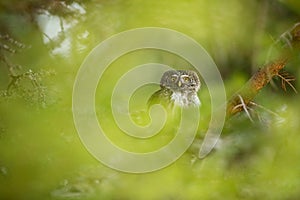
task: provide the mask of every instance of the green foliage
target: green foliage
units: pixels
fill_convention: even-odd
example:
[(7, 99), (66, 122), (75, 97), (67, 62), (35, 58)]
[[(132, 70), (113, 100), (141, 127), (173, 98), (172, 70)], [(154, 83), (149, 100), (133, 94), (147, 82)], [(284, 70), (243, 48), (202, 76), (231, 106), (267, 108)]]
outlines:
[[(12, 1), (1, 0), (0, 5), (0, 31), (25, 44), (21, 52), (10, 52), (18, 47), (10, 46), (5, 50), (4, 44), (9, 45), (6, 40), (1, 40), (0, 86), (1, 90), (0, 99), (0, 199), (158, 199), (298, 199), (300, 195), (299, 169), (300, 163), (299, 128), (299, 97), (288, 88), (286, 93), (280, 88), (281, 82), (275, 79), (271, 87), (266, 87), (255, 99), (256, 103), (272, 111), (259, 107), (252, 107), (253, 122), (243, 113), (234, 117), (226, 124), (220, 141), (216, 148), (209, 156), (202, 160), (197, 159), (198, 151), (210, 119), (210, 96), (204, 82), (199, 94), (202, 104), (199, 131), (194, 145), (175, 163), (159, 171), (140, 175), (118, 172), (106, 167), (94, 159), (83, 146), (74, 127), (72, 116), (72, 89), (77, 71), (83, 60), (94, 46), (116, 33), (133, 28), (150, 26), (170, 28), (189, 35), (204, 46), (212, 56), (221, 71), (229, 97), (245, 83), (252, 72), (264, 64), (268, 56), (269, 48), (276, 38), (295, 23), (299, 18), (300, 9), (296, 0), (282, 1), (242, 1), (236, 0), (220, 1), (188, 0), (144, 1), (138, 0), (88, 1), (40, 1), (36, 0)], [(185, 60), (164, 52), (157, 52), (150, 50), (142, 50), (125, 55), (114, 62), (99, 82), (95, 98), (97, 115), (105, 130), (111, 133), (108, 137), (116, 144), (129, 150), (141, 152), (153, 150), (163, 145), (171, 139), (171, 135), (155, 138), (151, 141), (141, 141), (125, 136), (115, 124), (111, 113), (110, 98), (114, 85), (123, 74), (133, 67), (143, 63), (154, 62), (166, 64), (178, 69), (189, 66)], [(57, 17), (60, 33), (53, 37), (44, 32), (49, 18), (39, 24), (37, 19), (44, 11), (49, 11), (48, 16)], [(152, 85), (141, 91), (141, 96), (137, 93), (131, 104), (133, 111), (143, 109), (142, 105), (145, 100), (144, 92), (156, 91), (157, 87)], [(3, 54), (11, 64), (22, 66), (13, 69), (16, 76), (23, 75), (14, 86), (9, 97), (6, 90), (13, 79), (7, 65), (3, 60)], [(294, 60), (287, 68), (292, 75), (299, 79), (299, 60)], [(40, 88), (47, 97), (42, 99), (46, 106), (40, 107)], [(80, 12), (73, 2), (77, 2), (85, 12)], [(40, 85), (36, 86), (33, 80), (37, 80)], [(299, 81), (294, 86), (299, 89)]]

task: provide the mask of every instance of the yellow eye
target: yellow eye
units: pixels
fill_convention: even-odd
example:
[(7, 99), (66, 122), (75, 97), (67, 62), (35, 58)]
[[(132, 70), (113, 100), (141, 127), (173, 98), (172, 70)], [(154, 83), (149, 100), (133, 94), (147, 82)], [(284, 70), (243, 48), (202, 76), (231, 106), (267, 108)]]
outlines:
[(183, 81), (185, 82), (189, 82), (190, 80), (190, 78), (188, 77), (183, 77)]
[(171, 77), (171, 81), (174, 82), (176, 79), (176, 77)]

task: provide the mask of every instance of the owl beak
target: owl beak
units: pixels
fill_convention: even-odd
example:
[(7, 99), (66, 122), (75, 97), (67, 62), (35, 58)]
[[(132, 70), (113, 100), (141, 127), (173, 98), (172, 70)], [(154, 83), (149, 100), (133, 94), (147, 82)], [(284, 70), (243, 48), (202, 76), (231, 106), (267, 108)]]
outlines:
[(182, 83), (181, 81), (178, 81), (178, 87), (181, 87)]

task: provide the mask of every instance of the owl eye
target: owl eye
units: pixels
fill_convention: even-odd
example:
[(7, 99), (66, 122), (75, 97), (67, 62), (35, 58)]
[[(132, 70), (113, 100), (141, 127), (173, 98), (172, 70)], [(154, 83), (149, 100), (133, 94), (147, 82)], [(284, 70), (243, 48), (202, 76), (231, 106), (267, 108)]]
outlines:
[(173, 76), (172, 78), (171, 76), (171, 80), (173, 83), (176, 79), (177, 78)]
[(188, 77), (183, 77), (183, 81), (186, 82), (190, 82), (190, 78)]

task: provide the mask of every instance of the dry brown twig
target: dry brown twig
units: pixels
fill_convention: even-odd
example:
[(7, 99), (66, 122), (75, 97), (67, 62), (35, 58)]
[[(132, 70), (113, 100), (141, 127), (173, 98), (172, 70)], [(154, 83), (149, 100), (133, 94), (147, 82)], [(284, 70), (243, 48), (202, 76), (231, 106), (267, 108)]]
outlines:
[(286, 84), (287, 84), (292, 88), (295, 93), (298, 93), (296, 89), (292, 84), (291, 82), (296, 80), (296, 78), (288, 73), (289, 72), (283, 71), (282, 71), (277, 75), (280, 79), (281, 77), (281, 86), (284, 91), (287, 91)]
[(278, 58), (272, 62), (267, 63), (265, 66), (258, 70), (242, 88), (234, 95), (230, 99), (227, 104), (227, 119), (239, 112), (245, 111), (251, 120), (250, 115), (247, 108), (253, 105), (253, 100), (260, 90), (265, 86), (271, 81), (273, 77), (277, 77), (281, 78), (282, 89), (286, 90), (286, 83), (297, 93), (296, 88), (290, 83), (296, 79), (287, 73), (282, 71), (282, 70), (291, 59), (293, 58), (295, 50), (299, 49), (300, 45), (300, 23), (296, 23), (290, 31), (284, 33), (283, 36), (287, 35), (290, 37), (284, 37), (286, 42), (286, 46), (283, 46), (282, 50)]

